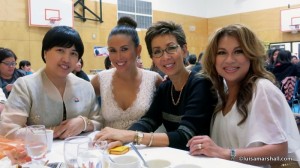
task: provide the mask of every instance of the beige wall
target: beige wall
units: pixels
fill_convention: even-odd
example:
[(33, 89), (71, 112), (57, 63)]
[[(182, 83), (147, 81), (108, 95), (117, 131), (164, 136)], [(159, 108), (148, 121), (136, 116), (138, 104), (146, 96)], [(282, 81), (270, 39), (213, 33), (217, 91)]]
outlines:
[[(300, 39), (300, 34), (282, 33), (280, 30), (280, 8), (276, 8), (274, 9), (266, 10), (233, 15), (207, 19), (159, 11), (153, 11), (153, 22), (160, 20), (171, 20), (182, 25), (186, 33), (188, 45), (188, 48), (191, 54), (198, 54), (205, 49), (209, 35), (217, 28), (232, 23), (242, 23), (247, 25), (254, 30), (263, 41), (268, 42), (295, 41)], [(44, 35), (50, 28), (30, 27), (28, 25), (28, 9), (27, 0), (1, 0), (0, 5), (3, 8), (0, 11), (0, 46), (10, 48), (16, 53), (19, 59), (17, 60), (27, 59), (31, 61), (33, 69), (37, 70), (44, 65), (41, 58), (41, 42)], [(79, 19), (75, 19), (74, 28), (79, 31), (83, 40), (85, 47), (85, 52), (83, 58), (85, 63), (84, 67), (84, 71), (88, 72), (92, 69), (104, 69), (104, 58), (100, 57), (94, 57), (93, 52), (93, 46), (106, 46), (106, 40), (111, 28), (116, 25), (117, 11), (117, 7), (113, 4), (103, 3), (103, 23), (91, 21), (82, 22)], [(142, 57), (145, 67), (150, 67), (151, 63), (151, 60), (148, 55), (144, 40), (146, 30), (138, 31), (143, 49), (142, 52)], [(96, 2), (86, 1), (86, 5), (96, 13), (99, 13), (99, 7)], [(190, 26), (195, 26), (196, 30), (194, 31), (190, 31)], [(92, 39), (92, 34), (96, 34), (96, 38)], [(88, 13), (87, 17), (92, 17)]]
[[(210, 36), (215, 30), (216, 29), (224, 25), (235, 23), (240, 23), (246, 25), (250, 28), (258, 35), (260, 39), (266, 43), (274, 42), (293, 41), (300, 41), (300, 34), (293, 34), (286, 32), (281, 32), (280, 27), (281, 22), (280, 21), (280, 10), (285, 9), (287, 8), (275, 8), (273, 9), (269, 9), (261, 11), (249, 12), (245, 13), (226, 16), (213, 18), (208, 19), (208, 35)], [(293, 6), (296, 7), (298, 6)]]

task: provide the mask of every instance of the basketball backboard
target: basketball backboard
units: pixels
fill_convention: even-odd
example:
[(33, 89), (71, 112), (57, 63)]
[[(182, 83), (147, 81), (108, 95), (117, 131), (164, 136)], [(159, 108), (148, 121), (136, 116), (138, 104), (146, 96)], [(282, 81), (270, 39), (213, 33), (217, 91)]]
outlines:
[(63, 25), (73, 27), (73, 23), (74, 19), (73, 14), (74, 13), (73, 2), (72, 0), (28, 0), (29, 18), (29, 26), (47, 27), (51, 27), (59, 25)]
[(290, 8), (292, 9), (281, 10), (281, 31), (286, 32), (292, 32), (299, 31), (300, 21), (300, 8)]

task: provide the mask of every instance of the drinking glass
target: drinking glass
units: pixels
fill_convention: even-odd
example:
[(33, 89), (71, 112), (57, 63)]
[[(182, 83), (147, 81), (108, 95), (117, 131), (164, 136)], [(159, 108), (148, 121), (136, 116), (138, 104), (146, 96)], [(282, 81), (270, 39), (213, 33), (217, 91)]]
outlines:
[(32, 125), (26, 127), (25, 144), (26, 150), (28, 154), (31, 158), (32, 159), (32, 163), (30, 164), (37, 165), (41, 165), (40, 160), (44, 157), (47, 152), (47, 139), (46, 130), (44, 125)]
[(99, 141), (101, 142), (91, 143), (87, 146), (83, 144), (78, 145), (78, 154), (77, 158), (78, 166), (81, 168), (105, 168), (107, 164), (105, 160), (106, 160), (107, 150), (107, 141)]
[(78, 153), (78, 149), (79, 145), (81, 148), (88, 148), (91, 143), (91, 138), (86, 136), (73, 136), (75, 137), (70, 137), (65, 139), (64, 142), (64, 158), (66, 165), (67, 168), (78, 168), (79, 166), (77, 161)]

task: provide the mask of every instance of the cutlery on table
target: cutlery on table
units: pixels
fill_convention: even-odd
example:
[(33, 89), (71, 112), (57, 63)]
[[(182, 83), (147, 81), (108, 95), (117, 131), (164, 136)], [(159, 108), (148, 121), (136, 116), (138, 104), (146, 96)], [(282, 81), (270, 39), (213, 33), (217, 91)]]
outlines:
[(130, 144), (131, 148), (132, 148), (143, 162), (143, 163), (145, 167), (149, 167), (149, 166), (146, 161), (145, 161), (143, 157), (135, 146), (135, 144), (134, 146), (131, 142)]

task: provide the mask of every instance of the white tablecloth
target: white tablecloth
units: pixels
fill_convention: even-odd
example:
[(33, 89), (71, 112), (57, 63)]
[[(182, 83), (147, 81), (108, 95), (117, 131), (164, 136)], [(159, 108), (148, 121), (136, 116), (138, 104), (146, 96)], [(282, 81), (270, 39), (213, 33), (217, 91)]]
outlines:
[[(226, 160), (217, 158), (211, 158), (203, 156), (193, 156), (189, 155), (188, 151), (181, 150), (168, 147), (153, 147), (137, 146), (137, 147), (142, 155), (146, 161), (156, 159), (160, 159), (167, 160), (171, 162), (171, 167), (177, 165), (186, 163), (198, 165), (202, 168), (221, 168), (219, 167), (226, 168), (256, 168), (256, 166), (253, 166), (236, 162)], [(49, 162), (64, 162), (63, 151), (63, 141), (61, 140), (55, 140), (53, 143), (51, 152), (47, 154), (47, 159), (49, 159)], [(125, 155), (132, 155), (137, 156), (133, 150), (131, 150)], [(93, 133), (89, 135), (91, 138), (94, 137), (95, 133)], [(117, 157), (114, 155), (110, 156), (113, 157)]]
[[(147, 147), (142, 145), (137, 147), (142, 155), (146, 161), (158, 159), (161, 160), (168, 160), (171, 164), (170, 168), (172, 168), (177, 165), (184, 164), (192, 164), (200, 166), (202, 168), (221, 168), (219, 167), (226, 168), (256, 168), (258, 167), (249, 165), (222, 159), (216, 158), (211, 158), (203, 156), (193, 156), (189, 155), (188, 151), (181, 150), (173, 148), (167, 147)], [(64, 140), (54, 140), (52, 147), (51, 152), (47, 153), (46, 160), (49, 160), (49, 163), (60, 162), (64, 162), (63, 148), (64, 148)], [(0, 162), (0, 168), (13, 168), (10, 166), (10, 162), (7, 158), (3, 158)], [(136, 153), (132, 149), (124, 155), (133, 155), (137, 157)], [(84, 134), (87, 136), (93, 138), (96, 132), (89, 134)], [(112, 158), (117, 157), (116, 155), (111, 155)], [(74, 152), (76, 152), (75, 150), (74, 148)]]

